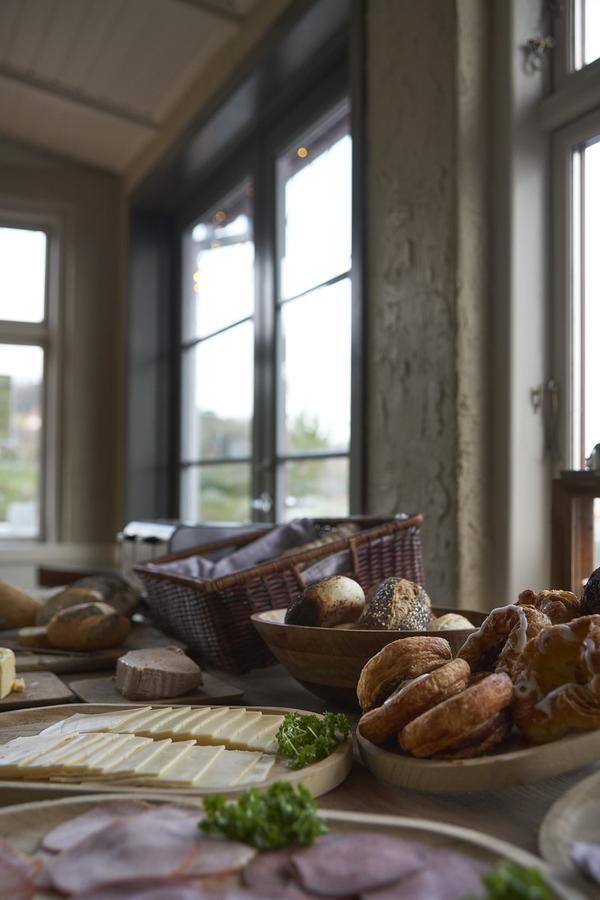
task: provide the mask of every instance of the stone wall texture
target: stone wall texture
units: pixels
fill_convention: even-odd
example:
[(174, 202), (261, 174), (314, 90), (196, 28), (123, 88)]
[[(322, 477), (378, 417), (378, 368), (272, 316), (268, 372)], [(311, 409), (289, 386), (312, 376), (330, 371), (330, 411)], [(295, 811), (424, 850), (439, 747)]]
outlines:
[(367, 284), (368, 372), (367, 397), (367, 503), (370, 511), (424, 513), (423, 539), (427, 587), (436, 605), (453, 605), (457, 599), (458, 544), (457, 527), (457, 458), (456, 281), (457, 277), (456, 80), (457, 56), (455, 3), (446, 0), (369, 0), (366, 7), (367, 47), (367, 138), (368, 268)]

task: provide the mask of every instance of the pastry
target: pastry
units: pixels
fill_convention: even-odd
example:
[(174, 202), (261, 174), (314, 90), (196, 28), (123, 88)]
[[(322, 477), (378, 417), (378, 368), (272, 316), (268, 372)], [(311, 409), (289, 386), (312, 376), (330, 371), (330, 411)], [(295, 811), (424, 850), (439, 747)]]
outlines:
[(430, 599), (422, 586), (402, 578), (390, 577), (369, 590), (364, 611), (356, 624), (356, 628), (370, 628), (407, 631), (425, 630), (428, 626), (431, 618), (431, 603)]
[(119, 646), (130, 631), (130, 620), (118, 614), (111, 606), (101, 603), (85, 603), (60, 610), (48, 623), (46, 631), (48, 642), (54, 649), (69, 650), (99, 650)]
[(357, 695), (362, 711), (366, 712), (382, 704), (402, 682), (433, 671), (453, 659), (449, 643), (441, 637), (415, 636), (396, 640), (387, 645), (367, 662), (361, 672), (357, 687)]
[(364, 714), (359, 722), (358, 727), (362, 736), (373, 743), (380, 744), (391, 736), (400, 732), (405, 725), (432, 707), (465, 689), (470, 680), (470, 668), (464, 660), (457, 659), (448, 662), (431, 672), (422, 674), (411, 680), (406, 681), (378, 707)]
[(587, 615), (600, 614), (600, 568), (597, 568), (588, 579), (582, 593), (581, 604), (581, 615)]
[(491, 722), (497, 714), (511, 705), (513, 698), (513, 685), (509, 676), (504, 673), (491, 675), (456, 695), (438, 704), (406, 725), (399, 735), (398, 740), (402, 749), (418, 757), (426, 758), (449, 751), (463, 743), (472, 740), (475, 746), (481, 745), (481, 735), (480, 728)]
[(305, 588), (302, 594), (290, 604), (285, 615), (285, 623), (308, 626), (331, 627), (355, 622), (360, 616), (365, 604), (365, 596), (362, 587), (355, 581), (345, 576), (338, 575), (323, 579)]
[(455, 744), (447, 748), (441, 754), (436, 754), (434, 758), (448, 761), (478, 757), (486, 754), (508, 737), (512, 728), (513, 720), (510, 708), (506, 708), (490, 718), (467, 734)]
[(572, 732), (583, 732), (600, 728), (600, 614), (577, 618), (566, 624), (555, 625), (544, 629), (536, 638), (528, 643), (521, 657), (515, 675), (515, 722), (527, 739), (536, 743), (554, 740)]
[(564, 623), (584, 614), (579, 600), (573, 592), (557, 590), (543, 590), (538, 592), (528, 589), (519, 593), (518, 606), (533, 606), (549, 617), (551, 624), (559, 624)]
[(534, 637), (545, 627), (552, 624), (547, 616), (532, 606), (511, 605), (494, 609), (488, 616), (479, 628), (469, 635), (457, 655), (468, 662), (473, 672), (498, 670), (511, 672), (513, 666), (530, 638)]
[(437, 618), (433, 618), (429, 625), (429, 631), (455, 630), (474, 630), (475, 627), (471, 621), (464, 616), (454, 613), (447, 613)]

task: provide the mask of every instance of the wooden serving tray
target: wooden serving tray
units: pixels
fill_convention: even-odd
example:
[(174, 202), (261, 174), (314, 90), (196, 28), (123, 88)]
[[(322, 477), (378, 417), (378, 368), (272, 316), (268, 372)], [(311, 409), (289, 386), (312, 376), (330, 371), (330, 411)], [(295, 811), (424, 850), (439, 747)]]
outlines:
[[(600, 844), (600, 771), (582, 780), (568, 791), (552, 805), (541, 825), (539, 837), (539, 845), (542, 856), (562, 871), (569, 872), (577, 871), (570, 858), (570, 849), (573, 842), (580, 841)], [(596, 892), (600, 894), (600, 887), (596, 886)]]
[[(166, 698), (155, 701), (134, 701), (136, 705), (157, 703), (171, 705), (221, 705), (241, 704), (243, 696), (243, 691), (222, 681), (211, 674), (203, 673), (203, 685), (187, 694), (171, 698)], [(113, 676), (107, 675), (98, 677), (70, 682), (70, 688), (81, 700), (91, 703), (117, 703), (130, 702), (116, 689)]]
[[(132, 795), (149, 794), (157, 798), (198, 797), (208, 794), (222, 794), (232, 797), (238, 796), (248, 785), (240, 784), (231, 789), (223, 788), (158, 788), (154, 789), (125, 787), (119, 792), (117, 786), (88, 782), (81, 784), (66, 784), (47, 782), (0, 781), (0, 805), (86, 794), (128, 793)], [(295, 784), (300, 782), (306, 785), (315, 796), (328, 792), (339, 785), (348, 775), (352, 766), (353, 746), (349, 738), (338, 746), (332, 755), (319, 762), (300, 770), (290, 770), (283, 761), (277, 760), (268, 778), (259, 786), (267, 787), (275, 781), (283, 779)], [(145, 704), (80, 704), (72, 703), (67, 705), (10, 712), (0, 715), (0, 743), (5, 743), (16, 737), (37, 734), (53, 723), (77, 713), (90, 714), (129, 709), (133, 706), (140, 707)], [(305, 711), (276, 707), (249, 706), (245, 708), (269, 714), (283, 714), (287, 712), (297, 712), (313, 715)], [(171, 705), (154, 703), (149, 705)]]
[[(559, 900), (583, 900), (584, 895), (576, 889), (577, 881), (562, 881), (540, 859), (508, 843), (476, 831), (422, 819), (336, 811), (321, 809), (320, 814), (332, 831), (369, 830), (417, 841), (430, 846), (441, 846), (464, 853), (492, 866), (502, 859), (508, 859), (519, 865), (539, 868)], [(22, 851), (30, 853), (36, 850), (42, 837), (52, 828), (96, 806), (99, 802), (126, 798), (144, 799), (157, 803), (152, 793), (142, 792), (109, 794), (101, 798), (88, 796), (50, 801), (26, 803), (0, 810), (0, 837), (5, 839)], [(37, 894), (36, 898), (60, 896), (54, 893)], [(189, 798), (189, 805), (201, 804), (201, 800)]]
[(7, 710), (17, 710), (32, 707), (38, 707), (56, 704), (63, 704), (73, 698), (73, 694), (68, 686), (63, 683), (53, 672), (36, 672), (32, 673), (18, 674), (25, 682), (25, 690), (21, 692), (12, 692), (0, 700), (0, 712)]
[(573, 770), (596, 761), (600, 756), (600, 730), (589, 733), (569, 736), (553, 742), (534, 746), (525, 746), (516, 740), (510, 745), (510, 749), (477, 758), (452, 761), (421, 759), (377, 746), (367, 740), (357, 731), (356, 738), (362, 760), (370, 771), (383, 782), (412, 789), (438, 793), (465, 793), (496, 790), (501, 788), (535, 782)]

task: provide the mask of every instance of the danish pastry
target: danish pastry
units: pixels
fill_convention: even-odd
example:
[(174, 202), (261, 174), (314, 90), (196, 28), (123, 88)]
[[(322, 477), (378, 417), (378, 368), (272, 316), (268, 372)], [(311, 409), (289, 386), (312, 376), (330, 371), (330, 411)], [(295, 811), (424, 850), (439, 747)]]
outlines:
[[(504, 673), (492, 674), (458, 694), (433, 707), (406, 725), (399, 735), (398, 740), (402, 749), (418, 757), (431, 757), (458, 748), (464, 743), (468, 746), (481, 744), (481, 734), (478, 730), (490, 723), (497, 714), (511, 705), (513, 698), (513, 685), (509, 676)], [(487, 747), (480, 752), (486, 752)]]
[(465, 689), (469, 683), (470, 669), (465, 660), (452, 660), (431, 672), (422, 674), (411, 680), (405, 682), (380, 706), (365, 713), (359, 721), (358, 728), (363, 737), (376, 744), (381, 744), (389, 737), (400, 732), (405, 725), (432, 707)]
[(600, 728), (600, 615), (591, 615), (546, 628), (527, 644), (515, 673), (515, 722), (526, 738), (537, 743), (554, 740), (572, 732), (582, 732)]
[(558, 624), (565, 623), (583, 614), (580, 601), (573, 592), (557, 590), (543, 590), (538, 592), (528, 589), (520, 592), (517, 606), (533, 606), (549, 617), (551, 624)]
[(488, 753), (496, 746), (506, 739), (510, 733), (513, 722), (510, 708), (505, 708), (466, 735), (457, 744), (447, 748), (443, 753), (437, 754), (435, 758), (447, 760), (455, 760), (479, 757)]
[(441, 637), (414, 636), (396, 640), (387, 645), (367, 662), (363, 668), (357, 686), (357, 697), (362, 710), (366, 712), (382, 704), (402, 682), (433, 671), (453, 659), (449, 643)]
[(407, 631), (425, 630), (428, 626), (431, 618), (431, 600), (422, 586), (402, 578), (390, 577), (371, 588), (367, 595), (365, 608), (356, 624), (356, 628), (368, 628)]
[(458, 653), (458, 657), (467, 661), (474, 673), (481, 671), (506, 671), (510, 674), (528, 640), (536, 635), (545, 627), (551, 625), (550, 618), (532, 606), (518, 606), (513, 604), (495, 609), (490, 613), (481, 626), (468, 637)]
[(581, 615), (585, 615), (600, 614), (600, 568), (597, 568), (589, 577), (583, 590), (581, 601)]

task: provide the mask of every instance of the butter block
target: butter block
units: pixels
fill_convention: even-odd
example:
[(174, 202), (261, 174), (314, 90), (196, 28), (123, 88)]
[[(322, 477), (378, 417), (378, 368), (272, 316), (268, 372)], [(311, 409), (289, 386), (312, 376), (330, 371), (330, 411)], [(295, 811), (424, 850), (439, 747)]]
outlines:
[[(16, 690), (24, 690), (24, 681), (16, 678), (16, 665), (14, 652), (10, 649), (0, 647), (0, 699), (5, 697)], [(15, 688), (16, 681), (19, 682)]]

